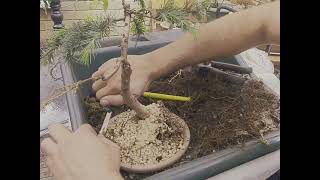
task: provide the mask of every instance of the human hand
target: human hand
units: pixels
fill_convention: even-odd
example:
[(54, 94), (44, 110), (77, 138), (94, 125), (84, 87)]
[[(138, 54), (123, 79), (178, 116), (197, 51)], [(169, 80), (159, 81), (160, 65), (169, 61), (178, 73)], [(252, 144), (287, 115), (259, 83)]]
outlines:
[[(152, 65), (146, 55), (131, 55), (127, 57), (131, 65), (132, 71), (130, 83), (130, 87), (131, 93), (137, 96), (141, 96), (148, 88), (149, 85), (152, 80), (152, 73), (154, 65)], [(105, 80), (99, 79), (94, 82), (92, 88), (96, 93), (96, 97), (100, 100), (100, 104), (104, 106), (113, 105), (121, 105), (124, 103), (123, 99), (121, 95), (121, 65), (116, 73), (109, 79)], [(109, 60), (102, 65), (101, 64), (100, 68), (91, 76), (95, 78), (103, 76), (102, 75), (106, 78), (110, 76), (114, 70), (117, 65), (117, 61), (118, 57), (113, 59)]]
[(101, 135), (97, 135), (93, 128), (87, 124), (82, 126), (73, 133), (62, 125), (60, 124), (53, 124), (48, 127), (50, 138), (44, 139), (41, 143), (41, 151), (45, 152), (48, 167), (57, 180), (104, 180), (108, 179), (112, 180), (123, 179), (119, 173), (120, 165), (120, 152), (118, 146)]

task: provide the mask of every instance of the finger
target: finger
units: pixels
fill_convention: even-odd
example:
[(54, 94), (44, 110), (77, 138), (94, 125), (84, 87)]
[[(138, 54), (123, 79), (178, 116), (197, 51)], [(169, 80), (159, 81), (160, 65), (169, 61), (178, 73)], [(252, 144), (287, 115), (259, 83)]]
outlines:
[(123, 97), (120, 95), (108, 95), (110, 96), (105, 96), (101, 98), (100, 103), (103, 106), (107, 106), (114, 105), (116, 106), (124, 104)]
[(94, 73), (93, 73), (92, 77), (96, 78), (97, 77), (101, 77), (104, 73), (104, 72), (108, 71), (108, 68), (111, 67), (112, 67), (112, 63), (114, 63), (116, 59), (111, 59), (109, 60), (108, 60), (100, 66), (96, 72)]
[(66, 168), (64, 162), (61, 158), (62, 157), (56, 156), (58, 157), (47, 157), (46, 159), (46, 163), (48, 167), (50, 175), (53, 175), (55, 179), (66, 179), (70, 173), (69, 171), (68, 173), (68, 168)]
[(112, 68), (106, 69), (105, 70), (102, 76), (103, 76), (103, 78), (98, 80), (93, 83), (92, 87), (94, 91), (98, 91), (100, 89), (108, 85), (109, 79), (110, 79), (115, 76), (117, 76), (117, 71), (118, 73), (119, 69), (121, 69), (119, 64), (115, 65), (114, 64), (111, 66), (114, 66), (112, 70)]
[(54, 124), (49, 125), (48, 129), (49, 131), (49, 133), (52, 138), (56, 143), (63, 142), (70, 138), (72, 134), (72, 132), (64, 126), (61, 124), (56, 123)]
[(109, 68), (110, 61), (108, 61), (106, 62), (100, 66), (96, 72), (92, 74), (92, 77), (98, 77), (102, 76), (105, 71), (108, 66)]
[(120, 149), (119, 146), (108, 139), (103, 135), (101, 134), (99, 134), (98, 137), (101, 141), (109, 146), (111, 146), (115, 148)]
[(101, 69), (102, 65), (97, 71), (92, 74), (92, 78), (97, 78), (101, 77), (104, 73), (104, 72), (108, 70), (106, 68), (102, 68)]
[(120, 92), (119, 88), (118, 88), (113, 85), (110, 85), (106, 86), (102, 88), (96, 92), (96, 98), (100, 100), (103, 97), (109, 95), (113, 95), (120, 94)]
[(91, 77), (94, 78), (98, 78), (102, 76), (104, 72), (104, 70), (102, 69), (101, 69), (97, 70), (97, 71), (93, 73)]
[(41, 151), (47, 156), (55, 156), (58, 152), (58, 148), (56, 143), (50, 138), (46, 138), (41, 142), (40, 147)]
[(104, 69), (108, 67), (113, 63), (115, 62), (117, 58), (113, 58), (108, 60), (99, 67), (98, 70)]
[(88, 134), (96, 136), (97, 134), (96, 132), (91, 125), (87, 124), (84, 124), (83, 126), (82, 124), (78, 130), (76, 130), (75, 134), (77, 134), (88, 135)]
[(96, 81), (95, 81), (92, 86), (92, 88), (95, 92), (106, 86), (107, 86), (108, 82), (107, 84), (107, 81), (102, 81), (104, 80), (100, 79)]
[(46, 161), (45, 162), (48, 168), (50, 176), (51, 175), (57, 174), (56, 173), (56, 171), (55, 164), (52, 158), (48, 157), (46, 157)]

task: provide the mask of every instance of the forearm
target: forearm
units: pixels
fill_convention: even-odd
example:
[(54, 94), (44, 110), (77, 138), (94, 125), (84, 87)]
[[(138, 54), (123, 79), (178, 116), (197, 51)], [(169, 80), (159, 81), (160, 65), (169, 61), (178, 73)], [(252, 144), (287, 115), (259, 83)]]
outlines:
[(151, 72), (153, 79), (187, 66), (193, 65), (222, 57), (225, 57), (237, 54), (243, 51), (261, 44), (270, 43), (280, 43), (279, 36), (280, 27), (273, 24), (279, 21), (273, 22), (276, 18), (280, 19), (279, 6), (278, 2), (261, 7), (254, 8), (225, 16), (203, 26), (199, 30), (195, 37), (191, 34), (187, 34), (180, 39), (164, 47), (150, 53), (146, 55), (154, 68), (153, 68)]

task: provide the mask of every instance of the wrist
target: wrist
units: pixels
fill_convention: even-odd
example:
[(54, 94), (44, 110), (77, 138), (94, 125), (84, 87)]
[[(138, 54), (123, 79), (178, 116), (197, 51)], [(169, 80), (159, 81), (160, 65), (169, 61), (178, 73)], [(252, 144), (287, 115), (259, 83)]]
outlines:
[(148, 54), (143, 55), (145, 59), (145, 68), (144, 68), (150, 81), (152, 81), (159, 78), (163, 75), (168, 73), (170, 71), (166, 66), (166, 60), (168, 59), (164, 59), (165, 55), (161, 57), (156, 54), (152, 53), (148, 53)]

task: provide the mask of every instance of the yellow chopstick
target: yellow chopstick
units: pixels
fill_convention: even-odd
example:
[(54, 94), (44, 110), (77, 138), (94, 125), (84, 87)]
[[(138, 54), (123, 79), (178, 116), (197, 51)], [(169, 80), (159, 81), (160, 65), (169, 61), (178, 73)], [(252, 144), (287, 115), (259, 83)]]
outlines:
[(144, 92), (143, 96), (146, 97), (158, 99), (167, 100), (179, 101), (183, 101), (188, 102), (192, 100), (192, 98), (190, 97), (177, 96), (164, 94), (157, 93), (145, 92)]

